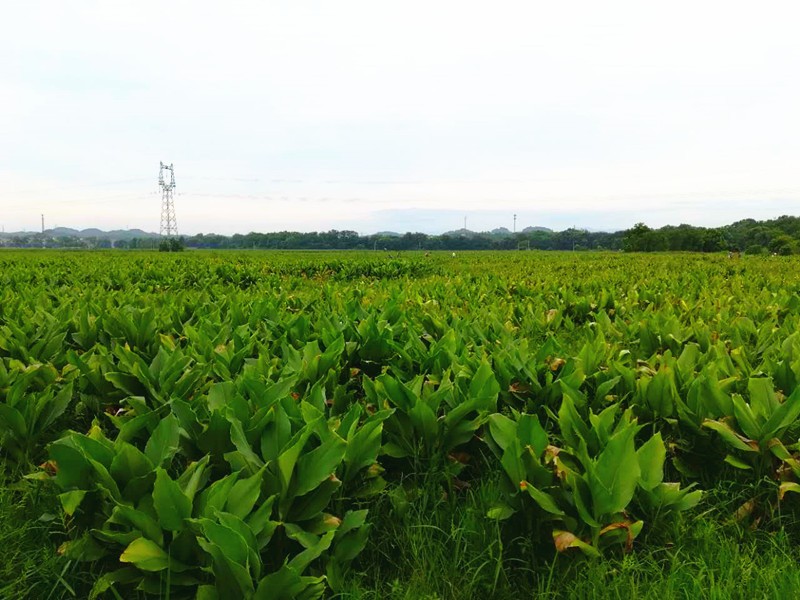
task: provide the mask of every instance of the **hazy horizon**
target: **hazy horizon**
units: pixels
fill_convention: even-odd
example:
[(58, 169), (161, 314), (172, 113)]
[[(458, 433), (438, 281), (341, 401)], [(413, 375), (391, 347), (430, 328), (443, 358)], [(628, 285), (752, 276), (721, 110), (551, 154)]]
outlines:
[(299, 0), (285, 5), (243, 1), (230, 7), (195, 2), (116, 4), (86, 2), (70, 6), (38, 1), (6, 7), (0, 42), (0, 93), (4, 100), (0, 118), (0, 223), (6, 231), (39, 230), (42, 212), (48, 227), (159, 230), (160, 196), (156, 188), (159, 160), (175, 164), (177, 225), (181, 234), (344, 230), (440, 233), (464, 227), (478, 232), (516, 225), (620, 231), (634, 224), (720, 226), (745, 218), (766, 219), (797, 213), (800, 199), (800, 83), (794, 75), (800, 65), (800, 44), (795, 31), (800, 7), (787, 1), (754, 7), (720, 2), (678, 2), (658, 7), (636, 1), (577, 6), (537, 2), (406, 2), (401, 5), (345, 0), (332, 4)]

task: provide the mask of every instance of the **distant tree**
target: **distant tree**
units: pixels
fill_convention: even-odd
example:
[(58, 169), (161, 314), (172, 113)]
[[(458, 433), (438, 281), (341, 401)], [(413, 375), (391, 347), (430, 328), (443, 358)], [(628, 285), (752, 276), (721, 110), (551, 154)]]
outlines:
[(624, 232), (623, 250), (627, 251), (636, 252), (651, 250), (648, 247), (648, 238), (653, 230), (642, 222), (634, 224), (634, 227)]
[(159, 252), (177, 252), (185, 250), (185, 241), (183, 237), (179, 238), (174, 238), (162, 239), (159, 244)]
[(708, 229), (705, 233), (702, 244), (702, 251), (707, 252), (716, 252), (724, 250), (727, 248), (726, 240), (721, 230), (717, 229)]
[(779, 255), (790, 255), (798, 252), (798, 245), (797, 241), (788, 235), (784, 234), (780, 234), (773, 238), (768, 249), (773, 252)]
[(749, 246), (745, 249), (745, 254), (750, 255), (762, 255), (767, 253), (767, 249), (763, 245), (754, 244)]

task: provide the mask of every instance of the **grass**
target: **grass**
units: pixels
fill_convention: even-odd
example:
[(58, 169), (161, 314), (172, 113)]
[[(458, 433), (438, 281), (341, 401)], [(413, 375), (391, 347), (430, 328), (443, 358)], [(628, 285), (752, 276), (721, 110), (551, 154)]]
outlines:
[(451, 498), (430, 484), (399, 518), (391, 502), (383, 502), (374, 513), (371, 540), (339, 598), (461, 600), (474, 598), (613, 599), (670, 599), (793, 598), (800, 587), (800, 534), (800, 524), (784, 514), (775, 530), (763, 530), (732, 521), (724, 511), (738, 505), (745, 490), (719, 489), (711, 493), (718, 507), (712, 512), (691, 515), (661, 529), (658, 539), (642, 537), (632, 553), (594, 560), (575, 555), (555, 555), (551, 548), (520, 536), (504, 540), (496, 523), (484, 517), (495, 496), (496, 484), (491, 481)]
[(618, 559), (571, 564), (557, 571), (560, 584), (557, 593), (539, 594), (539, 597), (562, 598), (636, 598), (671, 599), (786, 598), (793, 597), (800, 584), (800, 572), (797, 568), (798, 551), (785, 534), (739, 533), (726, 529), (714, 521), (704, 519), (689, 523), (676, 546), (665, 548), (647, 548)]
[(66, 540), (66, 524), (57, 516), (60, 512), (56, 498), (42, 487), (40, 483), (21, 480), (16, 472), (0, 480), (0, 598), (48, 600), (85, 597), (91, 585), (91, 574), (83, 571), (81, 566), (60, 556), (57, 551), (59, 544)]
[[(484, 517), (497, 493), (497, 481), (489, 478), (466, 490), (445, 492), (437, 479), (418, 481), (408, 488), (422, 490), (412, 498), (399, 487), (382, 497), (372, 512), (373, 527), (368, 545), (334, 597), (340, 599), (443, 600), (540, 598), (547, 599), (712, 599), (793, 598), (800, 587), (800, 525), (792, 513), (772, 516), (769, 522), (779, 524), (768, 530), (752, 527), (758, 521), (736, 523), (730, 518), (745, 497), (751, 497), (755, 489), (715, 488), (705, 506), (715, 506), (714, 510), (687, 516), (661, 528), (657, 537), (642, 535), (633, 553), (592, 560), (576, 555), (555, 555), (551, 548), (520, 535), (509, 538), (502, 535), (498, 523)], [(35, 598), (39, 600), (86, 597), (95, 576), (57, 554), (57, 547), (65, 538), (66, 524), (58, 519), (53, 497), (37, 483), (10, 479), (0, 484), (0, 598)]]

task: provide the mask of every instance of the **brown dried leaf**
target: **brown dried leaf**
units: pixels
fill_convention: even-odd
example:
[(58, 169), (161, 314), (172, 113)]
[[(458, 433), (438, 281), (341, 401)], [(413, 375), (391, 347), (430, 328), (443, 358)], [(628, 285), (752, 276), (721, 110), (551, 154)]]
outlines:
[(513, 382), (509, 387), (509, 392), (513, 393), (517, 393), (522, 394), (531, 392), (531, 387), (529, 385), (518, 382)]
[(574, 542), (579, 540), (576, 535), (566, 531), (553, 531), (553, 537), (555, 546), (558, 552), (563, 552), (572, 547)]
[(447, 456), (451, 461), (460, 463), (466, 465), (471, 461), (471, 455), (465, 452), (456, 451), (451, 453)]
[(733, 520), (738, 523), (749, 517), (754, 512), (756, 505), (755, 499), (751, 499), (742, 504), (733, 514)]
[(459, 491), (463, 491), (471, 488), (471, 484), (469, 482), (461, 480), (453, 476), (452, 480), (452, 484), (455, 490)]

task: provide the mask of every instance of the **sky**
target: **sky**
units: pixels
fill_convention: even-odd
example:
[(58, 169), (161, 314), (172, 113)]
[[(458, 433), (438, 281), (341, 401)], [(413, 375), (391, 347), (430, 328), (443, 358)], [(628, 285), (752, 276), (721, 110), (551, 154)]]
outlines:
[(619, 230), (640, 222), (656, 227), (667, 224), (722, 225), (744, 218), (763, 219), (800, 212), (800, 6), (795, 2), (674, 2), (404, 1), (115, 2), (86, 0), (74, 3), (30, 0), (5, 4), (0, 29), (0, 225), (5, 231), (38, 230), (44, 213), (46, 226), (159, 229), (161, 195), (157, 183), (160, 160), (175, 165), (177, 227), (182, 234), (293, 230), (416, 231), (437, 233), (462, 227), (478, 230), (518, 226)]

